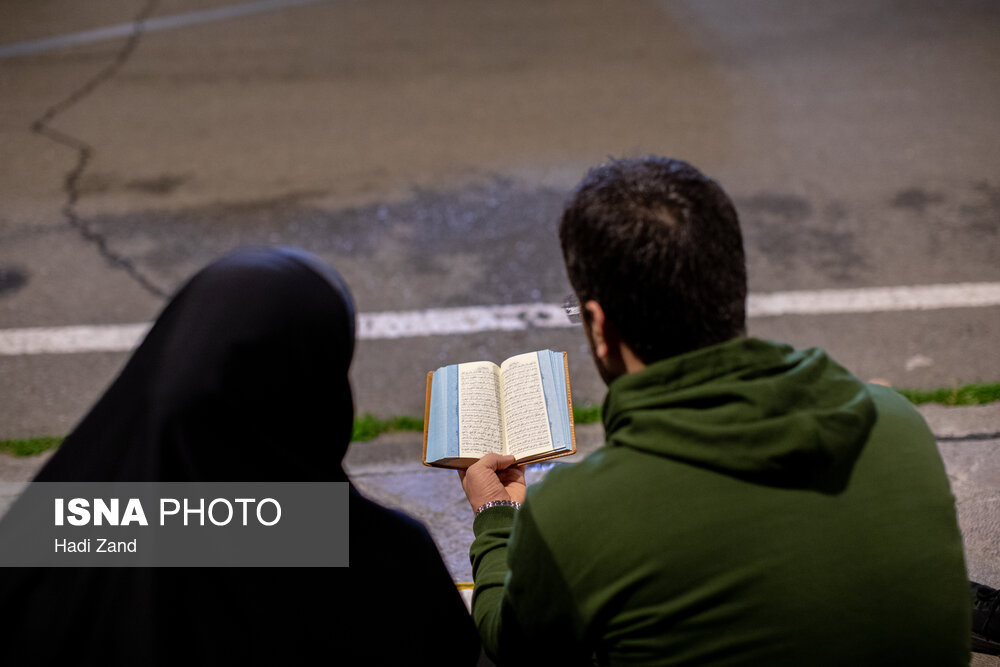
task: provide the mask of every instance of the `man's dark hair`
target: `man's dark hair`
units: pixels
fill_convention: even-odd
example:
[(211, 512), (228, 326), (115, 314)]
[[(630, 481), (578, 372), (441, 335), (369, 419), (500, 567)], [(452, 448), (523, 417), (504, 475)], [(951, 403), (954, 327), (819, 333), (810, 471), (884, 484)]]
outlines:
[(645, 364), (734, 338), (745, 332), (746, 269), (741, 232), (735, 207), (719, 185), (684, 161), (652, 156), (638, 159), (614, 160), (589, 171), (565, 208), (560, 225), (560, 240), (570, 282), (582, 303), (592, 299), (600, 303), (608, 320), (614, 325), (622, 339)]

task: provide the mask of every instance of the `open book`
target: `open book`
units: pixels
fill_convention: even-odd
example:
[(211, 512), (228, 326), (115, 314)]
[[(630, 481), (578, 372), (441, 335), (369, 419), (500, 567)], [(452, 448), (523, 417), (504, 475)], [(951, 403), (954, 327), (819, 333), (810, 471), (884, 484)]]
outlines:
[(575, 453), (576, 445), (566, 353), (542, 350), (512, 357), (497, 365), (491, 362), (473, 362), (446, 366), (428, 374), (425, 409), (423, 461), (426, 465), (451, 468), (465, 468), (487, 453), (513, 454), (519, 464)]

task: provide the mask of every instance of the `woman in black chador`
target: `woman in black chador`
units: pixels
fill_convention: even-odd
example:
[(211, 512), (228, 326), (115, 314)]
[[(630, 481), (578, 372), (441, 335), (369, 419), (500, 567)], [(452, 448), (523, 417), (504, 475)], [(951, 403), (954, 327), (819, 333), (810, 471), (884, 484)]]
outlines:
[[(302, 251), (252, 248), (221, 258), (196, 275), (172, 300), (117, 379), (38, 475), (37, 481), (347, 481), (341, 463), (352, 433), (353, 404), (348, 372), (354, 346), (355, 311), (349, 291), (339, 275)], [(350, 499), (350, 568), (146, 568), (8, 569), (0, 575), (0, 604), (4, 619), (3, 664), (141, 665), (354, 664), (474, 664), (479, 653), (475, 629), (429, 535), (420, 524), (363, 498), (352, 487)]]

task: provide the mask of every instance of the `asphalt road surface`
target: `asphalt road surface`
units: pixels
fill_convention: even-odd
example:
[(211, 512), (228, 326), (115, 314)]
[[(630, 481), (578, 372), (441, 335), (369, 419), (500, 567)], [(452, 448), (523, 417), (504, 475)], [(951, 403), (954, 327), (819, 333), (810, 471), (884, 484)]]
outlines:
[[(16, 328), (148, 323), (180, 283), (216, 255), (248, 243), (298, 245), (341, 270), (363, 312), (560, 302), (569, 291), (555, 234), (561, 204), (587, 168), (611, 156), (663, 154), (688, 160), (719, 180), (735, 200), (743, 221), (752, 292), (1000, 282), (1000, 6), (994, 0), (801, 2), (752, 0), (642, 1), (321, 0), (289, 4), (204, 0), (54, 0), (0, 4), (0, 333)], [(756, 317), (749, 324), (753, 335), (825, 347), (862, 378), (879, 377), (909, 388), (1000, 380), (1000, 306), (945, 309)], [(599, 403), (604, 393), (577, 328), (532, 329), (361, 341), (353, 371), (358, 410), (383, 415), (422, 414), (425, 372), (445, 363), (492, 359), (546, 347), (569, 351), (576, 403)], [(99, 395), (127, 357), (125, 351), (0, 355), (0, 438), (65, 434)], [(118, 25), (102, 35), (71, 36)]]

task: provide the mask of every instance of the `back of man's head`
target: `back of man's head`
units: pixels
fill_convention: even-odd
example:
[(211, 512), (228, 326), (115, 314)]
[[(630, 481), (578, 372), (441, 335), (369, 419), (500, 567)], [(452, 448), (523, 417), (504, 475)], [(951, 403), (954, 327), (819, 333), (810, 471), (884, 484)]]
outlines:
[(746, 272), (742, 238), (735, 208), (720, 186), (684, 161), (652, 157), (616, 160), (591, 170), (575, 191), (561, 218), (560, 238), (569, 279), (581, 303), (596, 299), (624, 342), (645, 364), (737, 337), (745, 331)]

